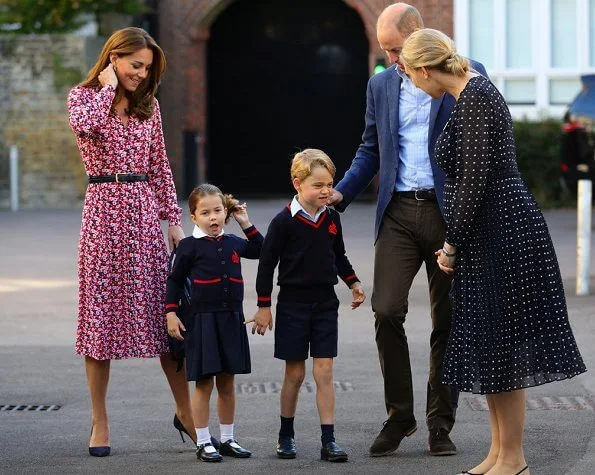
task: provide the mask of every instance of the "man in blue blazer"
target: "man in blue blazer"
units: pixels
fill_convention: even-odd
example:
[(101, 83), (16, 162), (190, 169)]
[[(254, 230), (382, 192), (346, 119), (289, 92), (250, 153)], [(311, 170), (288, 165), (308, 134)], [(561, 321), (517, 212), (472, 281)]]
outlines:
[[(399, 56), (404, 40), (415, 30), (423, 27), (423, 21), (417, 9), (405, 3), (397, 3), (386, 8), (378, 18), (377, 39), (393, 66), (371, 78), (368, 83), (365, 128), (360, 145), (351, 166), (335, 189), (329, 203), (341, 212), (366, 188), (377, 174), (379, 179), (375, 228), (374, 290), (371, 301), (375, 317), (376, 340), (384, 383), (385, 401), (388, 419), (370, 448), (371, 456), (388, 455), (396, 450), (404, 437), (413, 434), (417, 428), (413, 410), (413, 390), (408, 345), (403, 325), (408, 309), (408, 294), (414, 278), (425, 261), (429, 288), (432, 320), (430, 370), (427, 388), (426, 422), (429, 430), (429, 455), (456, 455), (456, 448), (449, 435), (455, 420), (455, 410), (450, 388), (442, 384), (443, 361), (451, 324), (449, 293), (451, 278), (439, 270), (434, 253), (444, 245), (445, 223), (442, 215), (444, 176), (434, 159), (434, 146), (452, 112), (455, 102), (453, 96), (447, 95), (435, 100), (412, 84), (400, 67)], [(472, 61), (472, 67), (482, 74), (487, 74), (482, 65)]]

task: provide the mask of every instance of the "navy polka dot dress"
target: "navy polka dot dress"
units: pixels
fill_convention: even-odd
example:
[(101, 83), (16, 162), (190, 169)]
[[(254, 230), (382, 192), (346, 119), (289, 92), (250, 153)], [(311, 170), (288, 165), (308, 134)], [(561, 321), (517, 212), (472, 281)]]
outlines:
[(446, 241), (458, 248), (451, 297), (453, 316), (452, 328), (445, 358), (444, 383), (455, 386), (461, 391), (485, 394), (515, 390), (573, 377), (586, 370), (569, 324), (562, 281), (553, 245), (543, 216), (521, 177), (517, 166), (511, 116), (503, 98), (493, 84), (481, 75), (471, 79), (461, 94), (452, 115), (436, 145), (436, 159), (447, 176), (444, 195), (447, 226)]

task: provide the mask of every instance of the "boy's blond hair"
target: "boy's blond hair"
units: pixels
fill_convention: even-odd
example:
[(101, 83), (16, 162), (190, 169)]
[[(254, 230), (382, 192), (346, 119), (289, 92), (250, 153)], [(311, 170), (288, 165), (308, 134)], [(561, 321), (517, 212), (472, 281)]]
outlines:
[(319, 149), (306, 149), (295, 154), (291, 162), (291, 168), (290, 170), (292, 182), (296, 178), (302, 181), (312, 174), (312, 169), (316, 167), (324, 167), (331, 175), (334, 178), (336, 171), (336, 167), (328, 155)]

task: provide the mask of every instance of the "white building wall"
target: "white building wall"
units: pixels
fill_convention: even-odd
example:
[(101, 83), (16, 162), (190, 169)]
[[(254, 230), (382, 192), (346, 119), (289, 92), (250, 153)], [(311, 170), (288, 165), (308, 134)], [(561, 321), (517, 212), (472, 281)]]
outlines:
[(454, 38), (459, 52), (483, 63), (493, 81), (507, 100), (513, 117), (519, 119), (525, 117), (537, 119), (549, 116), (562, 117), (568, 104), (581, 89), (580, 76), (584, 74), (595, 73), (595, 0), (454, 0)]

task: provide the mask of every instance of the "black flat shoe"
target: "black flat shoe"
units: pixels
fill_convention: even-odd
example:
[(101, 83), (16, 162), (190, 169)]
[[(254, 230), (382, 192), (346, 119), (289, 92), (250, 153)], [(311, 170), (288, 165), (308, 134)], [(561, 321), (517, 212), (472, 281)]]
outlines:
[(324, 460), (332, 462), (348, 462), (348, 456), (345, 451), (341, 449), (341, 448), (335, 441), (331, 441), (324, 445), (321, 449), (321, 460)]
[[(237, 440), (231, 439), (221, 443), (219, 449), (218, 449), (221, 455), (229, 456), (237, 458), (248, 458), (251, 456), (251, 452), (238, 445)], [(235, 447), (231, 444), (235, 444), (238, 446)]]
[(207, 447), (213, 447), (212, 443), (207, 443), (198, 446), (196, 451), (197, 459), (206, 462), (221, 462), (222, 458), (221, 454), (217, 450), (214, 452), (206, 452), (205, 449)]
[(278, 458), (285, 459), (292, 459), (296, 458), (296, 446), (295, 441), (293, 437), (280, 437), (277, 443), (276, 452)]
[[(185, 443), (185, 438), (184, 440), (183, 433), (184, 433), (194, 441), (194, 439), (188, 432), (177, 416), (177, 414), (174, 415), (173, 424), (174, 426), (179, 432), (183, 442)], [(220, 441), (215, 437), (211, 435), (211, 443), (215, 449), (219, 450), (220, 445)]]

